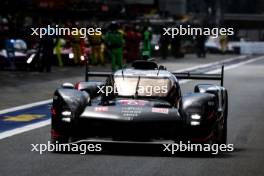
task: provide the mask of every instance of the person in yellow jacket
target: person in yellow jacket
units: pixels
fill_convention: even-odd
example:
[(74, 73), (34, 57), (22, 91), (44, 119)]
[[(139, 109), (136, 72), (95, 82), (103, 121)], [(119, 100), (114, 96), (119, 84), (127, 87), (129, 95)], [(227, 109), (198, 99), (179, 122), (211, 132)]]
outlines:
[(93, 34), (95, 35), (90, 35), (89, 41), (92, 49), (92, 62), (91, 60), (92, 64), (98, 65), (97, 64), (105, 65), (103, 64), (105, 64), (104, 57), (104, 48), (102, 40), (102, 35)]
[(220, 35), (219, 41), (220, 45), (220, 47), (222, 54), (224, 54), (226, 50), (227, 44), (227, 40), (226, 35)]
[(81, 53), (81, 48), (80, 44), (81, 38), (80, 40), (80, 36), (79, 34), (77, 35), (72, 35), (72, 42), (71, 40), (72, 46), (72, 51), (74, 56), (73, 60), (74, 58), (74, 64), (78, 64), (80, 63)]
[(63, 63), (61, 53), (61, 39), (59, 36), (56, 40), (55, 45), (55, 53), (57, 57), (58, 61), (58, 66), (61, 66), (59, 67), (63, 66)]

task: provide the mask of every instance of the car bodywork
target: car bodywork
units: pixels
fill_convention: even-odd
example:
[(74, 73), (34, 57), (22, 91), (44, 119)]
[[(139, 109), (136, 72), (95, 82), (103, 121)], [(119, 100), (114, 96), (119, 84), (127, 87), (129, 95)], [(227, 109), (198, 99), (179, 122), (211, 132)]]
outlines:
[[(138, 141), (150, 142), (154, 140), (160, 140), (187, 141), (211, 143), (226, 143), (227, 133), (227, 113), (228, 109), (227, 90), (222, 86), (210, 84), (199, 84), (194, 87), (194, 92), (182, 96), (180, 85), (178, 79), (221, 80), (221, 85), (223, 85), (223, 67), (221, 74), (214, 74), (206, 75), (202, 74), (180, 73), (172, 73), (168, 71), (162, 66), (158, 67), (156, 63), (145, 61), (136, 61), (132, 66), (134, 67), (119, 70), (114, 73), (90, 72), (86, 71), (87, 78), (93, 76), (107, 77), (106, 81), (100, 82), (96, 82), (86, 81), (77, 83), (74, 88), (71, 84), (63, 84), (61, 88), (57, 89), (54, 94), (52, 108), (51, 107), (52, 116), (51, 135), (52, 141), (57, 141), (62, 143), (72, 141), (89, 138), (100, 139), (109, 139), (113, 141)], [(158, 93), (145, 87), (157, 86)]]
[(36, 51), (33, 49), (28, 49), (27, 45), (25, 41), (20, 39), (14, 40), (15, 39), (11, 39), (7, 40), (12, 44), (12, 52), (6, 50), (8, 49), (5, 48), (1, 49), (0, 52), (0, 69), (9, 68), (13, 65), (17, 69), (21, 69), (34, 68), (34, 67), (36, 63)]

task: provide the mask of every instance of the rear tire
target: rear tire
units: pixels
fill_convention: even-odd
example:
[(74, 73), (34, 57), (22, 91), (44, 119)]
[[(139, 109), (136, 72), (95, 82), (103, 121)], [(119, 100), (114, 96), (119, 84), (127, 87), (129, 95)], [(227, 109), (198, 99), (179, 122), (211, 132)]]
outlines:
[(217, 125), (216, 134), (216, 140), (218, 144), (227, 144), (227, 124), (228, 108), (228, 96), (226, 92), (226, 102), (224, 107), (223, 118), (223, 122), (221, 122)]
[(56, 144), (56, 143), (59, 144), (63, 144), (71, 142), (70, 141), (70, 137), (68, 136), (60, 136), (58, 137), (51, 137), (51, 143)]
[(228, 110), (228, 95), (226, 91), (226, 101), (225, 105), (224, 109), (225, 107), (224, 114), (224, 118), (223, 116), (224, 120), (222, 132), (221, 140), (221, 144), (227, 144), (227, 124)]

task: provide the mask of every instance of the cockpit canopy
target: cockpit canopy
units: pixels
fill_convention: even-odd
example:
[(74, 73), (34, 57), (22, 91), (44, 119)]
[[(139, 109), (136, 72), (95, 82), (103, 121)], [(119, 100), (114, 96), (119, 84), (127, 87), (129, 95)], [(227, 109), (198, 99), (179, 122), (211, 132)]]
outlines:
[(131, 96), (146, 97), (166, 97), (171, 89), (173, 84), (172, 82), (169, 78), (163, 77), (157, 77), (127, 76), (115, 76), (114, 80), (114, 84), (115, 90), (118, 96), (122, 96), (127, 97)]

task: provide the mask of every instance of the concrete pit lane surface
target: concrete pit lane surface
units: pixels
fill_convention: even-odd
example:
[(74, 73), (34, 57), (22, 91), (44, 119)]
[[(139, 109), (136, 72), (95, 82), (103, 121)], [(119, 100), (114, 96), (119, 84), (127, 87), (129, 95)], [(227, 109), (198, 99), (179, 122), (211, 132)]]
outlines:
[[(0, 139), (0, 175), (4, 176), (17, 175), (21, 176), (36, 175), (61, 175), (65, 176), (78, 175), (94, 175), (103, 176), (118, 175), (122, 176), (126, 175), (159, 176), (173, 176), (177, 175), (188, 176), (204, 176), (208, 175), (221, 176), (225, 175), (230, 176), (234, 175), (249, 176), (253, 175), (258, 176), (264, 175), (264, 140), (263, 136), (264, 132), (264, 122), (263, 118), (264, 106), (264, 70), (263, 72), (264, 59), (257, 60), (226, 69), (225, 74), (224, 86), (228, 89), (229, 93), (228, 139), (228, 143), (234, 144), (234, 152), (226, 152), (215, 156), (211, 156), (183, 154), (170, 156), (162, 153), (149, 152), (147, 147), (138, 152), (133, 152), (133, 148), (129, 148), (127, 152), (120, 152), (117, 150), (109, 152), (97, 153), (92, 152), (85, 155), (81, 155), (72, 153), (58, 153), (44, 152), (41, 156), (39, 153), (31, 151), (31, 144), (46, 144), (50, 139), (50, 126), (47, 125), (8, 137)], [(25, 125), (30, 125), (29, 121), (38, 122), (49, 119), (48, 114), (48, 104), (38, 106), (12, 112), (6, 112), (1, 114), (1, 121), (6, 118), (5, 123), (10, 125), (3, 126), (3, 121), (0, 126), (1, 128), (0, 134), (12, 129), (16, 129)], [(200, 82), (192, 81), (181, 85), (183, 92), (185, 93), (193, 90), (194, 85)], [(25, 123), (17, 126), (9, 123)], [(177, 66), (175, 62), (175, 70), (180, 70)], [(47, 95), (43, 95), (43, 100), (47, 99)], [(14, 95), (10, 94), (10, 98), (15, 99)], [(169, 64), (171, 68), (169, 70), (173, 68), (172, 64)], [(1, 107), (3, 109), (8, 107)]]

